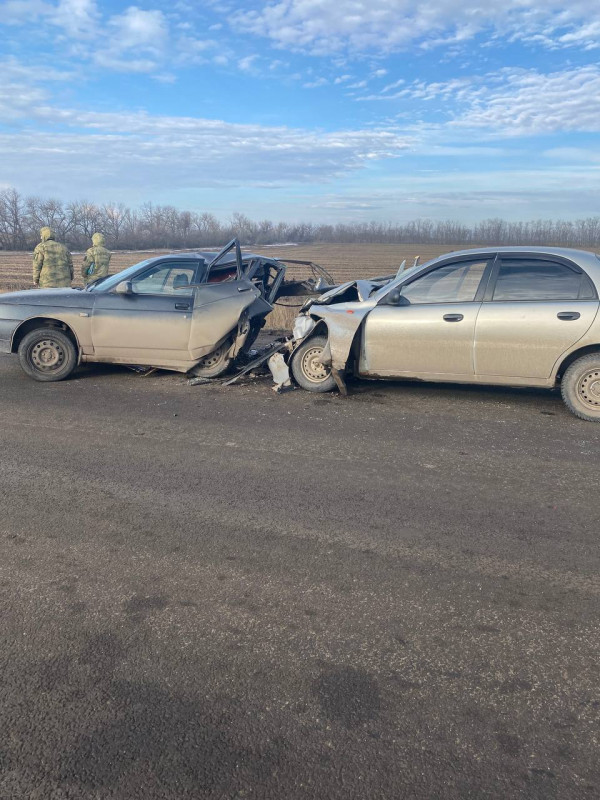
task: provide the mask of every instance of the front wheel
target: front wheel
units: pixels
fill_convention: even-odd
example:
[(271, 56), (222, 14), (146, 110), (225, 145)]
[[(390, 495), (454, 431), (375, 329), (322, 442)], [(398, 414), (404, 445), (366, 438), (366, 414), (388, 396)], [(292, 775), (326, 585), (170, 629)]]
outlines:
[(64, 380), (71, 374), (77, 365), (78, 355), (76, 346), (70, 338), (59, 329), (48, 327), (34, 330), (25, 335), (18, 348), (18, 354), (21, 367), (28, 376), (38, 381), (47, 382)]
[(600, 422), (600, 352), (582, 356), (569, 366), (562, 378), (561, 385), (561, 392), (563, 400), (571, 412), (580, 418), (589, 421)]
[(206, 378), (216, 378), (226, 373), (231, 364), (231, 358), (228, 357), (228, 353), (231, 348), (231, 342), (226, 340), (222, 345), (199, 361), (188, 373), (192, 376)]
[(294, 378), (301, 387), (311, 392), (326, 392), (334, 390), (336, 386), (330, 367), (323, 365), (320, 360), (327, 343), (326, 337), (320, 336), (314, 336), (306, 341), (294, 352), (291, 365)]

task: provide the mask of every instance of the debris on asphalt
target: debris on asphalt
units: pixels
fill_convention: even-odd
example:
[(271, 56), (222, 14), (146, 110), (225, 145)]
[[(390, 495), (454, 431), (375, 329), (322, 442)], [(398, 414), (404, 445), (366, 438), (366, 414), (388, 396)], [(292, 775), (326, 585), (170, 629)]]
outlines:
[(142, 375), (148, 375), (156, 371), (156, 368), (146, 366), (128, 365), (127, 364), (127, 368), (136, 373)]
[(188, 380), (188, 385), (191, 386), (204, 385), (209, 384), (215, 382), (215, 379), (205, 378), (199, 377), (195, 377)]
[(256, 370), (256, 368), (267, 362), (273, 354), (280, 353), (289, 348), (289, 340), (280, 338), (263, 348), (255, 358), (251, 360), (231, 378), (221, 384), (224, 386), (229, 386), (235, 383), (243, 376)]

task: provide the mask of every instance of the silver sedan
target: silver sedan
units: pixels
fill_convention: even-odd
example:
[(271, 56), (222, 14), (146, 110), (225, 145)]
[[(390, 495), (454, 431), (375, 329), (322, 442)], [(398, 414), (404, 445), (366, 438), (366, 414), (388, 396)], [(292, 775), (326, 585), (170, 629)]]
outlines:
[(572, 249), (507, 247), (466, 250), (452, 253), (380, 281), (353, 281), (306, 303), (295, 323), (296, 345), (290, 365), (297, 383), (311, 391), (345, 390), (345, 377), (348, 373), (366, 379), (399, 378), (471, 384), (489, 384), (553, 388), (559, 384), (566, 406), (584, 420), (600, 421), (600, 259), (596, 254)]
[(220, 253), (182, 253), (156, 257), (137, 264), (115, 275), (99, 279), (82, 290), (69, 288), (33, 290), (0, 295), (0, 352), (17, 353), (25, 374), (39, 381), (57, 381), (67, 378), (79, 363), (110, 363), (156, 367), (207, 377), (215, 377), (224, 373), (234, 358), (248, 349), (258, 334), (282, 286), (286, 265), (278, 260), (251, 254), (242, 256), (238, 241), (233, 239)]

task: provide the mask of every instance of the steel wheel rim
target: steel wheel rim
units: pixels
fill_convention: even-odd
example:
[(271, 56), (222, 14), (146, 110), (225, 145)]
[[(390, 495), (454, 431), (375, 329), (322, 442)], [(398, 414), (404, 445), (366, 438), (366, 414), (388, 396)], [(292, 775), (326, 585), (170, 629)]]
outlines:
[(588, 371), (582, 375), (578, 382), (577, 393), (580, 400), (584, 405), (592, 409), (596, 410), (600, 409), (600, 366), (599, 368)]
[(30, 355), (31, 362), (37, 370), (45, 372), (50, 372), (59, 370), (64, 364), (66, 360), (66, 353), (60, 342), (49, 338), (38, 342), (31, 348)]
[(323, 353), (323, 349), (319, 347), (312, 347), (306, 351), (302, 357), (302, 371), (307, 379), (314, 383), (320, 383), (326, 380), (329, 376), (329, 369), (321, 363), (320, 359)]
[(198, 366), (204, 369), (212, 368), (216, 366), (223, 361), (226, 354), (228, 348), (226, 344), (224, 344), (212, 353), (207, 356), (201, 360), (198, 364)]

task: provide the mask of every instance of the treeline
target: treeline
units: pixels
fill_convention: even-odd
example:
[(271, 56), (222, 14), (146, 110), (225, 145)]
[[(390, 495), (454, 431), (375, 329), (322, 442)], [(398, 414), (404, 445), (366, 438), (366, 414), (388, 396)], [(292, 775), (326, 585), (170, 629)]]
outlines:
[(286, 242), (305, 243), (408, 243), (462, 245), (558, 245), (593, 249), (600, 247), (600, 216), (572, 221), (558, 220), (539, 220), (520, 222), (492, 219), (470, 225), (454, 221), (417, 220), (405, 223), (384, 222), (324, 224), (253, 221), (243, 214), (236, 213), (225, 223), (218, 220), (212, 213), (181, 211), (171, 206), (161, 206), (147, 203), (136, 209), (131, 209), (122, 204), (109, 203), (100, 205), (84, 201), (65, 203), (53, 198), (24, 197), (12, 188), (0, 192), (0, 250), (31, 250), (39, 240), (39, 229), (47, 225), (54, 229), (58, 238), (77, 250), (88, 247), (91, 236), (96, 230), (105, 234), (108, 246), (114, 249), (182, 249), (218, 246), (237, 236), (244, 245), (266, 245)]

